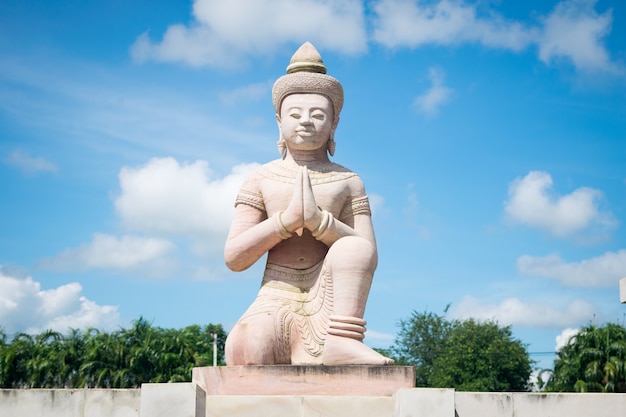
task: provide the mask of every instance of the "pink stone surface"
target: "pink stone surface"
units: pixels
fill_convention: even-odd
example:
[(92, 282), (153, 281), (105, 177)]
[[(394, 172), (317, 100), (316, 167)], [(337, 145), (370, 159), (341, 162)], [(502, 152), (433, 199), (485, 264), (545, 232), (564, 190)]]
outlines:
[(366, 333), (365, 308), (378, 258), (369, 202), (363, 183), (357, 174), (329, 159), (336, 152), (334, 136), (343, 102), (343, 89), (339, 81), (328, 75), (320, 55), (310, 43), (305, 43), (294, 55), (287, 74), (277, 80), (272, 91), (280, 137), (278, 145), (281, 158), (263, 165), (249, 175), (237, 194), (234, 216), (224, 250), (225, 262), (230, 269), (237, 272), (247, 269), (267, 254), (265, 270), (257, 297), (230, 331), (225, 344), (225, 361), (230, 366), (277, 365), (392, 365), (393, 361), (362, 343)]
[(413, 367), (399, 366), (362, 366), (358, 365), (336, 366), (316, 366), (275, 365), (271, 366), (246, 366), (202, 367), (193, 369), (193, 381), (206, 391), (207, 395), (319, 395), (342, 396), (392, 396), (399, 388), (413, 388), (415, 384), (415, 371)]

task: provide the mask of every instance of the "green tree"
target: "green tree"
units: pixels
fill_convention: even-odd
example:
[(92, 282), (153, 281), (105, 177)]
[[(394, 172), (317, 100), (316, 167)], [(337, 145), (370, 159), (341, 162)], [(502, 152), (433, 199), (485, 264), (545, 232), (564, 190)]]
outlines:
[(51, 330), (47, 330), (33, 337), (31, 350), (28, 358), (26, 362), (27, 380), (28, 387), (32, 388), (36, 387), (47, 388), (55, 387), (62, 384), (59, 378), (63, 366), (61, 352), (64, 348), (62, 342), (63, 336), (59, 333)]
[(394, 344), (388, 353), (394, 359), (397, 365), (416, 366), (416, 387), (428, 387), (432, 386), (431, 378), (435, 360), (445, 348), (444, 343), (454, 325), (443, 317), (430, 312), (419, 313), (414, 310), (410, 318), (401, 320), (399, 324), (399, 331)]
[(560, 349), (555, 360), (553, 372), (546, 386), (546, 391), (559, 392), (626, 392), (626, 328), (618, 324), (609, 323), (602, 326), (590, 324), (584, 327), (575, 335), (570, 338), (567, 344)]
[(30, 378), (29, 375), (28, 363), (31, 359), (34, 348), (34, 340), (33, 336), (23, 333), (19, 333), (4, 349), (2, 357), (5, 379), (3, 386), (5, 388), (32, 388), (29, 383)]
[(513, 338), (510, 326), (502, 327), (493, 321), (481, 322), (473, 320), (448, 320), (444, 317), (429, 312), (419, 313), (414, 311), (409, 319), (401, 321), (397, 338), (389, 352), (399, 365), (411, 365), (416, 367), (416, 386), (423, 387), (454, 388), (461, 391), (526, 391), (530, 388), (528, 382), (533, 368), (525, 344)]
[(10, 345), (7, 341), (7, 336), (3, 328), (0, 326), (0, 388), (10, 388), (11, 380), (12, 364), (8, 354)]
[(59, 377), (60, 381), (59, 385), (66, 388), (75, 387), (84, 387), (85, 381), (80, 372), (80, 367), (85, 359), (86, 342), (88, 338), (88, 334), (77, 329), (70, 329), (69, 334), (63, 337), (59, 354), (62, 366)]
[(95, 329), (84, 331), (73, 329), (66, 336), (49, 330), (35, 335), (20, 333), (10, 343), (5, 333), (0, 328), (0, 388), (68, 388), (72, 387), (123, 388), (139, 387), (143, 382), (183, 382), (191, 380), (192, 368), (209, 365), (213, 363), (213, 334), (217, 334), (218, 364), (224, 364), (223, 352), (226, 334), (221, 325), (193, 325), (180, 329), (164, 329), (154, 326), (141, 317), (129, 327), (108, 333)]
[(500, 327), (495, 321), (479, 322), (471, 319), (460, 322), (455, 322), (450, 331), (447, 338), (446, 348), (434, 359), (431, 380), (434, 387), (453, 387), (460, 391), (484, 391), (491, 392), (514, 391), (527, 391), (529, 387), (528, 383), (532, 369), (532, 362), (529, 358), (525, 345), (513, 338), (510, 327)]

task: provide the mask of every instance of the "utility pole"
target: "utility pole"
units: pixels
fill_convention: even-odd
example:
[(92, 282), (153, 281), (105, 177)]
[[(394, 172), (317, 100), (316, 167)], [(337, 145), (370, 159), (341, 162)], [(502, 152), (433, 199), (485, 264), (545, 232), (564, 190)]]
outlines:
[(213, 365), (214, 367), (217, 366), (217, 333), (211, 333), (211, 335), (213, 338)]

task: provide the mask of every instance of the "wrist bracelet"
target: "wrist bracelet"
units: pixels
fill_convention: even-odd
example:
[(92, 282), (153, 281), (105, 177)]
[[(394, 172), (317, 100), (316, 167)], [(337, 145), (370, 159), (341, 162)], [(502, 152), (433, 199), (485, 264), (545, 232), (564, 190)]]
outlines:
[(287, 230), (285, 226), (282, 222), (281, 216), (283, 213), (283, 211), (278, 211), (272, 216), (274, 220), (275, 225), (275, 229), (282, 239), (286, 239), (291, 238), (293, 234)]
[(334, 221), (333, 214), (325, 210), (322, 210), (322, 219), (319, 226), (312, 232), (312, 236), (318, 240), (322, 240), (326, 235), (332, 227), (331, 226)]

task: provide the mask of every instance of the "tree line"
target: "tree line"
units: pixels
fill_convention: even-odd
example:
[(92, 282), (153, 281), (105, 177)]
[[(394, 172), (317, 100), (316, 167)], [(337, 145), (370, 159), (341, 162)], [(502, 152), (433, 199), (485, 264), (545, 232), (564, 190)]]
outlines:
[(218, 362), (223, 363), (223, 350), (226, 334), (221, 325), (193, 325), (180, 329), (165, 329), (153, 326), (141, 317), (133, 323), (131, 327), (111, 332), (89, 329), (84, 331), (73, 329), (66, 335), (49, 330), (35, 335), (20, 333), (10, 341), (5, 333), (0, 330), (0, 388), (135, 388), (146, 382), (177, 382), (190, 381), (193, 367), (205, 366), (213, 364), (213, 334), (217, 334), (217, 346)]
[(400, 365), (411, 365), (416, 367), (416, 387), (453, 388), (460, 391), (528, 391), (533, 363), (524, 344), (513, 337), (510, 326), (503, 327), (492, 321), (480, 322), (472, 319), (466, 320), (448, 320), (443, 316), (428, 312), (419, 313), (414, 311), (411, 317), (400, 321), (399, 330), (395, 342), (387, 352)]
[(538, 379), (539, 387), (533, 387), (530, 380), (534, 364), (527, 350), (527, 346), (513, 336), (510, 326), (500, 326), (496, 321), (448, 320), (443, 316), (428, 312), (413, 312), (410, 318), (400, 321), (398, 334), (393, 345), (383, 352), (395, 359), (397, 364), (416, 366), (416, 387), (454, 388), (460, 391), (525, 391), (538, 388), (546, 392), (626, 392), (626, 328), (621, 324), (609, 323), (603, 325), (587, 324), (557, 352), (553, 369), (535, 370), (546, 380)]
[[(213, 361), (213, 334), (217, 335), (217, 361), (222, 366), (226, 334), (221, 325), (193, 325), (178, 329), (165, 329), (153, 326), (142, 317), (127, 328), (107, 333), (96, 329), (72, 330), (66, 335), (48, 330), (36, 335), (21, 333), (11, 339), (0, 329), (0, 388), (135, 388), (146, 382), (187, 382), (191, 380), (192, 368), (211, 365)], [(399, 329), (394, 344), (381, 352), (395, 360), (397, 365), (407, 365), (416, 367), (416, 387), (453, 388), (460, 391), (527, 391), (531, 389), (530, 379), (534, 364), (524, 343), (513, 337), (511, 326), (501, 326), (496, 321), (450, 320), (443, 315), (414, 311), (410, 317), (399, 322)], [(626, 328), (619, 324), (609, 323), (601, 326), (590, 324), (582, 328), (557, 354), (553, 369), (540, 372), (546, 379), (539, 384), (546, 392), (626, 392)]]

